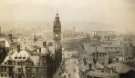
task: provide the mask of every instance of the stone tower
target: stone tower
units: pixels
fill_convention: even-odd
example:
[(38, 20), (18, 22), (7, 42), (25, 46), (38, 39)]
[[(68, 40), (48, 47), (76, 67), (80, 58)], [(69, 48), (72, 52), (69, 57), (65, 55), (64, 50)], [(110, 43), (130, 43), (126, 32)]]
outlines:
[(62, 51), (61, 38), (61, 24), (59, 14), (57, 13), (55, 17), (55, 18), (53, 26), (53, 38), (55, 46), (55, 66), (54, 67), (56, 68), (55, 72), (57, 69), (57, 67), (58, 69), (60, 65), (62, 60)]
[(59, 14), (57, 13), (54, 21), (53, 28), (53, 38), (55, 42), (60, 42), (61, 40), (61, 24), (59, 16)]

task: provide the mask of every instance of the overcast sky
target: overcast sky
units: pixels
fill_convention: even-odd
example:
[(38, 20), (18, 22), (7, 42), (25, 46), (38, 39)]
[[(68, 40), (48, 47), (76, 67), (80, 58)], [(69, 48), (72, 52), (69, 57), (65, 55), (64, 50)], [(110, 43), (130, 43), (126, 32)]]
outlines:
[(57, 9), (60, 14), (60, 15), (63, 27), (69, 25), (68, 27), (75, 25), (78, 29), (88, 30), (87, 31), (90, 29), (114, 29), (118, 31), (129, 31), (134, 32), (135, 30), (135, 0), (0, 0), (0, 21), (13, 21), (15, 22), (20, 21), (22, 22), (27, 21), (48, 22), (52, 22), (57, 11)]

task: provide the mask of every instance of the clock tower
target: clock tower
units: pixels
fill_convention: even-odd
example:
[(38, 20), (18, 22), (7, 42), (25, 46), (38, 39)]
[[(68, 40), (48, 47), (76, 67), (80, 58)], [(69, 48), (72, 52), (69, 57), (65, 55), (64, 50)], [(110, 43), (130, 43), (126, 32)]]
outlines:
[(53, 26), (53, 33), (54, 37), (53, 38), (55, 42), (60, 42), (61, 40), (61, 24), (58, 12), (55, 17), (54, 23)]

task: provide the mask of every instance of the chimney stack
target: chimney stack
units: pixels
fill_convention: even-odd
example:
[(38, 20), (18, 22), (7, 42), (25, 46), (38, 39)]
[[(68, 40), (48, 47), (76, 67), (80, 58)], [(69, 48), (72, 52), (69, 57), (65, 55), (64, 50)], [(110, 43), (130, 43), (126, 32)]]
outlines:
[(11, 33), (8, 35), (11, 42), (13, 42), (13, 34)]
[(43, 47), (46, 47), (46, 41), (43, 42)]
[(20, 45), (21, 44), (17, 45), (17, 52), (20, 52), (21, 49), (19, 48), (21, 48)]

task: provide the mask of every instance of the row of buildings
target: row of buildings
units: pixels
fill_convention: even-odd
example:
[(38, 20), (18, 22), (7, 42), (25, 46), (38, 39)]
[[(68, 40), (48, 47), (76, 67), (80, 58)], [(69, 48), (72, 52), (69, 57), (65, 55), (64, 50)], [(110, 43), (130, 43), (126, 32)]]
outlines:
[(96, 32), (92, 32), (81, 42), (84, 50), (81, 55), (80, 58), (80, 64), (82, 75), (86, 76), (84, 77), (87, 78), (119, 78), (119, 74), (120, 74), (122, 70), (125, 71), (123, 70), (125, 69), (120, 69), (124, 66), (132, 64), (133, 67), (135, 65), (133, 65), (135, 61), (134, 55), (134, 51), (135, 47), (134, 45), (131, 37), (128, 37), (124, 35), (120, 35), (110, 31), (94, 31)]
[(59, 67), (61, 63), (62, 58), (62, 54), (61, 37), (61, 25), (59, 17), (59, 14), (56, 14), (56, 15), (53, 28), (53, 39), (51, 42), (45, 41), (43, 41), (39, 44), (35, 44), (38, 43), (38, 40), (31, 40), (34, 42), (30, 45), (26, 45), (30, 43), (28, 42), (27, 44), (26, 42), (24, 43), (25, 40), (21, 38), (17, 37), (14, 37), (14, 34), (4, 35), (3, 37), (1, 34), (0, 39), (0, 52), (1, 50), (0, 59), (0, 78), (52, 78), (54, 73), (56, 72)]

